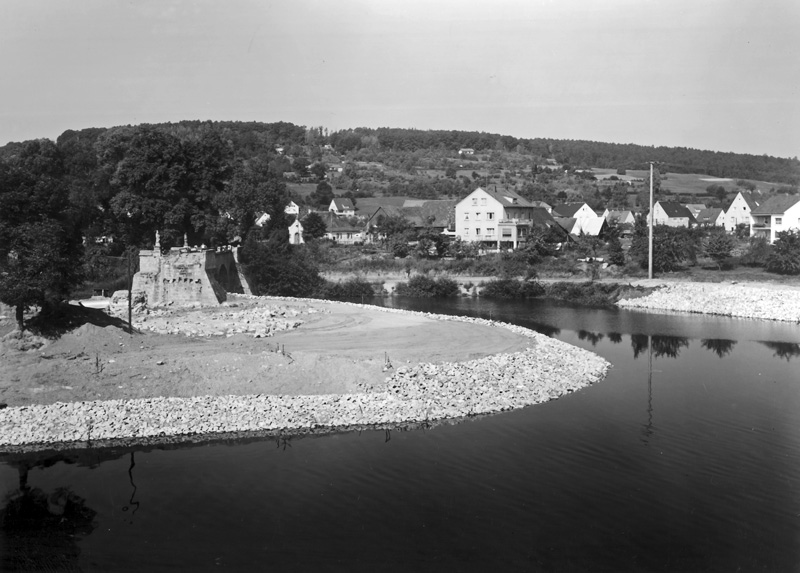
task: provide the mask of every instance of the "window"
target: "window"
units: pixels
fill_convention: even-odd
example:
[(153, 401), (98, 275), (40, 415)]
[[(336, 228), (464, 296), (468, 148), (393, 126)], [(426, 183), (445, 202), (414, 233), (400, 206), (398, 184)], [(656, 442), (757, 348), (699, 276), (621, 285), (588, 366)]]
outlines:
[(486, 204), (486, 198), (481, 198), (481, 206), (485, 206)]
[(513, 236), (512, 229), (510, 228), (506, 228), (502, 229), (502, 236), (505, 237), (511, 237)]
[(469, 220), (469, 213), (467, 212), (465, 212), (464, 216), (464, 220)]
[(481, 233), (481, 228), (476, 228), (475, 233), (476, 235), (480, 235)]
[(782, 217), (776, 217), (775, 220), (775, 224), (777, 225), (781, 225), (782, 223)]
[(469, 228), (465, 228), (464, 230), (464, 234), (465, 236), (469, 235)]
[(489, 220), (493, 220), (494, 218), (495, 213), (493, 212), (487, 212), (487, 219)]
[(477, 205), (477, 198), (472, 198), (472, 205), (475, 206)]
[(495, 229), (490, 227), (486, 229), (486, 234), (489, 235), (494, 235), (495, 233)]
[(475, 218), (476, 220), (480, 220), (481, 218), (481, 214), (480, 212), (476, 212), (475, 214)]

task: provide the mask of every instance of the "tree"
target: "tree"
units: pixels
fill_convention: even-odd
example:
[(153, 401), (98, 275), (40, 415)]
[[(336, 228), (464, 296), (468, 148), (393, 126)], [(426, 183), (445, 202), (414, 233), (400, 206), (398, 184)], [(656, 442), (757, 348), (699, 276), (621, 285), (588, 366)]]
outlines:
[(23, 312), (34, 306), (46, 307), (67, 298), (72, 288), (81, 283), (83, 250), (80, 231), (73, 223), (68, 206), (68, 190), (64, 175), (62, 156), (54, 143), (48, 140), (26, 142), (17, 157), (8, 162), (0, 162), (0, 301), (14, 307), (16, 319), (20, 330), (24, 329)]
[(795, 230), (779, 232), (770, 252), (767, 258), (765, 267), (767, 271), (774, 272), (780, 274), (793, 275), (800, 274), (800, 232)]
[(324, 179), (327, 173), (327, 168), (326, 164), (321, 162), (316, 162), (309, 168), (309, 172), (316, 177), (320, 181)]
[(334, 194), (330, 185), (326, 181), (322, 181), (317, 184), (315, 191), (308, 196), (308, 199), (314, 206), (327, 209), (334, 198)]
[(723, 231), (721, 232), (715, 232), (711, 233), (705, 246), (705, 253), (718, 265), (718, 269), (721, 270), (724, 262), (731, 256), (734, 246), (734, 241), (728, 234)]
[(311, 212), (303, 219), (302, 223), (304, 231), (304, 236), (309, 239), (317, 239), (323, 237), (327, 231), (327, 227), (322, 217), (317, 212)]

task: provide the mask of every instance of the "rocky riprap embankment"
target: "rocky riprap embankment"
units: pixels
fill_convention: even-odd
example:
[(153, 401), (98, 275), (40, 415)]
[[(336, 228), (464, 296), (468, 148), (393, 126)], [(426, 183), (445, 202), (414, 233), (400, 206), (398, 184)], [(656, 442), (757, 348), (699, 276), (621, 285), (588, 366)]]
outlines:
[(665, 285), (644, 297), (617, 301), (617, 305), (624, 308), (671, 311), (721, 315), (742, 318), (800, 322), (800, 290), (780, 287), (771, 288), (750, 286), (738, 284), (700, 283), (676, 283)]
[[(431, 364), (399, 368), (382, 382), (364, 389), (363, 393), (343, 395), (281, 396), (264, 395), (182, 398), (159, 397), (146, 399), (98, 401), (27, 406), (0, 410), (0, 446), (7, 450), (9, 446), (61, 443), (75, 447), (117, 439), (146, 440), (166, 436), (275, 431), (290, 433), (302, 433), (323, 428), (334, 430), (349, 427), (403, 425), (498, 412), (548, 401), (601, 380), (610, 366), (608, 362), (592, 353), (518, 326), (472, 318), (424, 314), (429, 317), (444, 320), (456, 320), (507, 328), (531, 338), (531, 347), (524, 352), (492, 356), (466, 362)], [(388, 312), (407, 312), (370, 306)]]

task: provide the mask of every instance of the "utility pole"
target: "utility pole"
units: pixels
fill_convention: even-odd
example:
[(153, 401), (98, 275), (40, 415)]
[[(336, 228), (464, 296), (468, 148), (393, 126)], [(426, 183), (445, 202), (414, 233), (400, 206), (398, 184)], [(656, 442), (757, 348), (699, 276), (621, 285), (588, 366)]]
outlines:
[(651, 160), (650, 165), (650, 188), (649, 211), (648, 217), (649, 223), (649, 232), (648, 241), (649, 245), (648, 274), (649, 279), (653, 279), (653, 191), (654, 187), (653, 182), (653, 163)]

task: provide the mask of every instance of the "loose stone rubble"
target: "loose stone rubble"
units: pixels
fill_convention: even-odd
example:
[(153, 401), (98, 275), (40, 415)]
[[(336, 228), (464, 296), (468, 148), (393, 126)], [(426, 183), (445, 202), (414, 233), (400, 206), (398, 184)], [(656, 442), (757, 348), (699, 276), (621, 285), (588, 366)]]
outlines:
[[(78, 402), (8, 408), (0, 411), (0, 447), (59, 443), (83, 448), (98, 442), (120, 439), (149, 440), (160, 437), (255, 432), (305, 433), (322, 429), (333, 431), (350, 427), (391, 427), (493, 413), (545, 402), (602, 380), (611, 364), (597, 355), (519, 326), (475, 318), (415, 313), (441, 320), (454, 320), (510, 329), (531, 339), (531, 346), (521, 353), (496, 355), (465, 362), (430, 364), (399, 368), (383, 381), (364, 388), (364, 393), (341, 395), (285, 396), (262, 395), (182, 398), (160, 397), (145, 399)], [(402, 313), (407, 311), (369, 306), (373, 310)]]
[(685, 312), (720, 315), (733, 317), (793, 322), (800, 322), (800, 290), (785, 288), (771, 288), (748, 286), (740, 284), (696, 283), (672, 283), (664, 286), (644, 297), (617, 301), (617, 305), (624, 308)]

